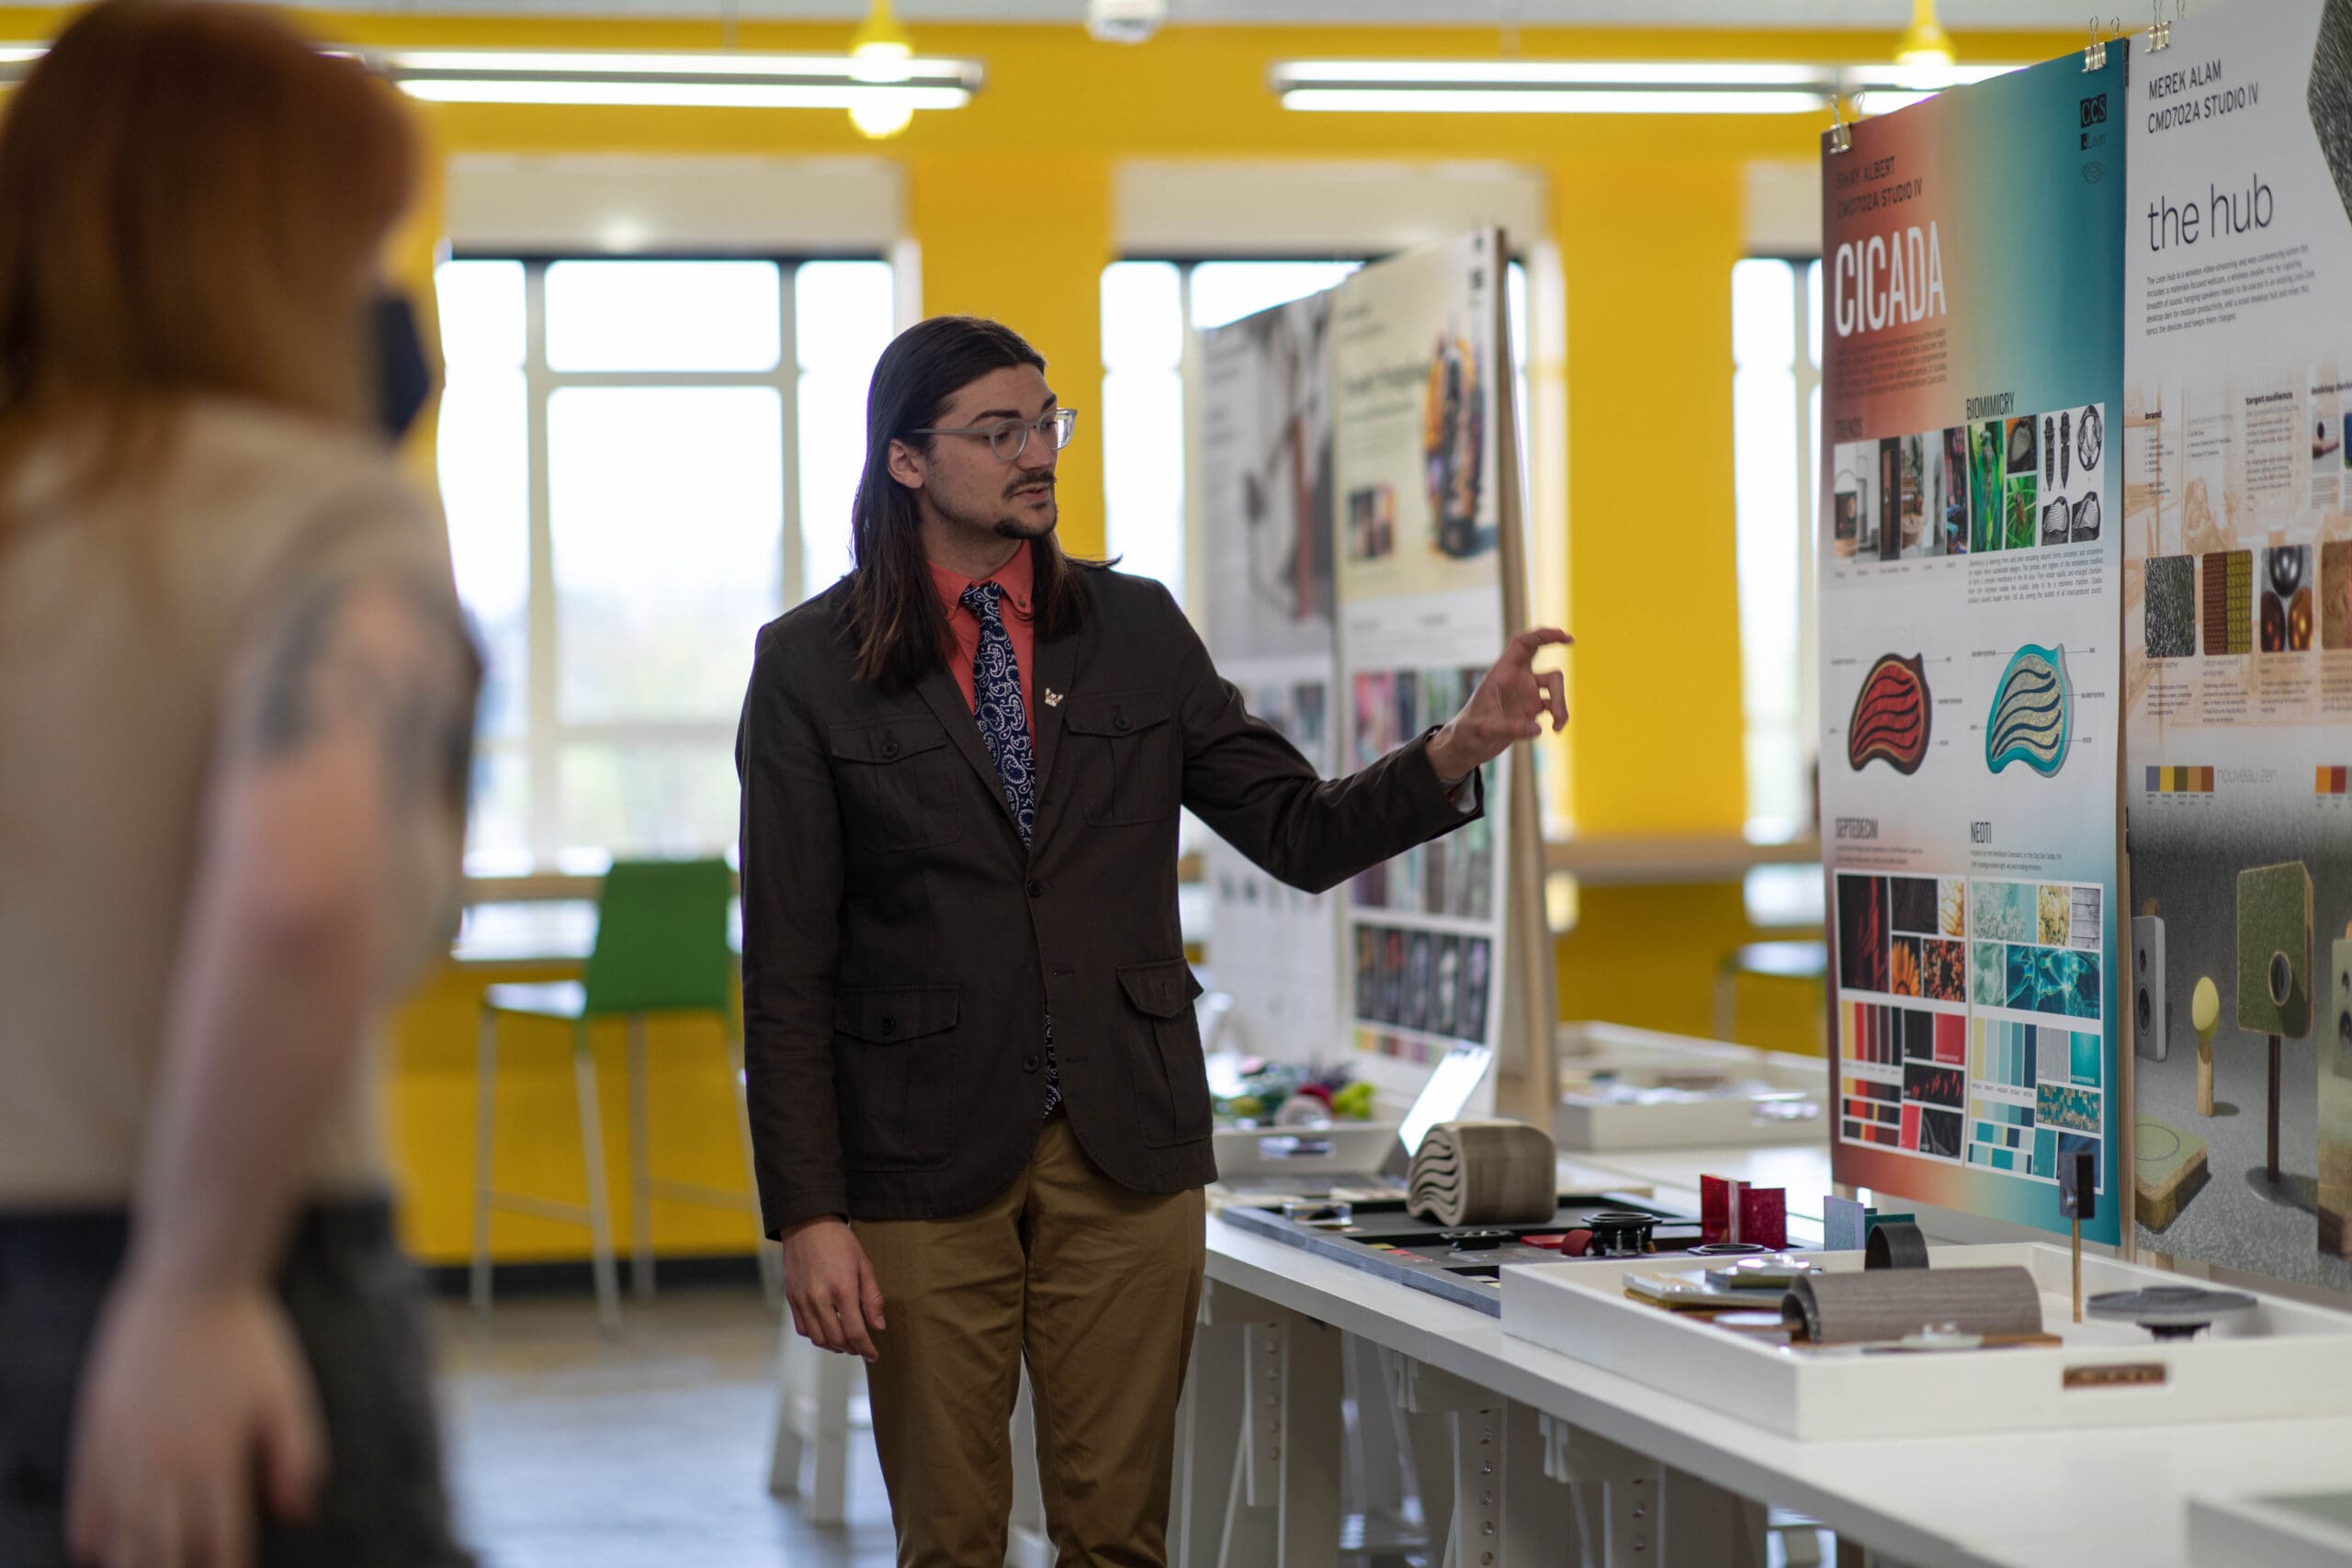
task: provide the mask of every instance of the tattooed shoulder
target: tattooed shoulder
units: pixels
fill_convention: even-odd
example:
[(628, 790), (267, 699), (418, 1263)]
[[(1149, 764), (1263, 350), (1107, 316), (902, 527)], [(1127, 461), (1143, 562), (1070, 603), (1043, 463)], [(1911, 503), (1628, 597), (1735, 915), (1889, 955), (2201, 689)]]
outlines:
[(480, 662), (461, 615), (447, 594), (411, 573), (386, 568), (322, 583), (298, 600), (285, 616), (261, 660), (246, 736), (247, 753), (259, 763), (281, 761), (332, 739), (357, 739), (375, 748), (398, 805), (431, 795), (462, 811), (469, 772)]

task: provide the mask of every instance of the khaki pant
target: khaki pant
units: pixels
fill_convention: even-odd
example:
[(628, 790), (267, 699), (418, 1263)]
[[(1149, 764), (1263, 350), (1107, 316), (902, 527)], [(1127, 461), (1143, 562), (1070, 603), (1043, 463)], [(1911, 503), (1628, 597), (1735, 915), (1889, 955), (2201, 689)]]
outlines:
[(876, 1337), (879, 1359), (868, 1371), (874, 1430), (892, 1507), (901, 1568), (1002, 1568), (1012, 1487), (1008, 1434), (1024, 1355), (1031, 1377), (1044, 1504), (1059, 1568), (1164, 1564), (1177, 1406), (1197, 1314), (1204, 1259), (1204, 1197), (1198, 1190), (1152, 1198), (1120, 1189), (1089, 1162), (1063, 1114), (1046, 1120), (1028, 1166), (1006, 1192), (978, 1211), (947, 1220), (859, 1223), (854, 1228), (877, 1273), (888, 1330)]

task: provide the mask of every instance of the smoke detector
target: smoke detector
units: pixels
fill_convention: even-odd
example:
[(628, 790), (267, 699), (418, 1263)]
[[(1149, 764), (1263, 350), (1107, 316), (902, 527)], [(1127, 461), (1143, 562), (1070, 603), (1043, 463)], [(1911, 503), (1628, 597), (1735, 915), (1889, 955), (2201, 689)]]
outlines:
[(1167, 17), (1167, 0), (1087, 0), (1086, 27), (1091, 36), (1101, 41), (1129, 44), (1141, 43), (1154, 35)]

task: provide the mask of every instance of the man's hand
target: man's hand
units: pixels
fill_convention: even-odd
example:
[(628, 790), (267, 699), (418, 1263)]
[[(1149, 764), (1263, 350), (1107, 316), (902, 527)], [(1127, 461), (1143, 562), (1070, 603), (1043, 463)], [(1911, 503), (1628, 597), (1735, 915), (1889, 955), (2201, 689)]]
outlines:
[(868, 1258), (844, 1220), (828, 1216), (804, 1222), (781, 1233), (786, 1293), (797, 1331), (823, 1349), (857, 1355), (870, 1362), (880, 1359), (871, 1335), (885, 1330), (883, 1296)]
[(68, 1506), (68, 1533), (76, 1561), (107, 1568), (246, 1568), (254, 1556), (254, 1500), (257, 1492), (276, 1517), (297, 1520), (307, 1513), (326, 1466), (326, 1446), (313, 1385), (282, 1308), (257, 1285), (175, 1288), (129, 1276), (106, 1308), (74, 1423)]
[(1567, 722), (1563, 672), (1555, 670), (1539, 673), (1532, 668), (1536, 653), (1548, 645), (1571, 645), (1574, 639), (1561, 629), (1545, 627), (1527, 629), (1514, 636), (1461, 711), (1432, 738), (1427, 753), (1440, 779), (1450, 783), (1460, 779), (1509, 749), (1515, 741), (1541, 735), (1543, 716), (1550, 715), (1555, 733)]

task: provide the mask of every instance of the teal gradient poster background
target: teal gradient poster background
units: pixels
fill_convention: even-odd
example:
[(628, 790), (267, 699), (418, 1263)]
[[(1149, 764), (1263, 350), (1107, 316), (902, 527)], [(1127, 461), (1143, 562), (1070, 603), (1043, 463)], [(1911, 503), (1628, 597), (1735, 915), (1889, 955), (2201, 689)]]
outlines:
[[(2096, 1151), (2099, 1195), (2086, 1239), (2119, 1240), (2127, 1097), (2119, 1055), (2118, 770), (2120, 751), (2120, 436), (2126, 49), (2095, 71), (2077, 53), (1856, 125), (1849, 152), (1823, 153), (1825, 380), (1819, 496), (1822, 826), (1829, 897), (1833, 1173), (1883, 1196), (2064, 1232), (2058, 1163), (2074, 1151)], [(2021, 649), (2039, 681), (2018, 685)]]

